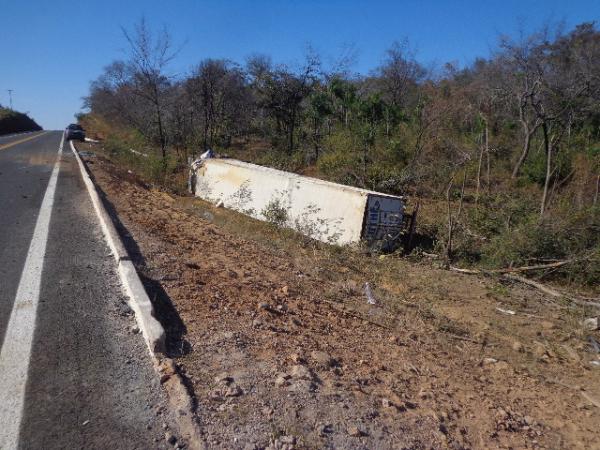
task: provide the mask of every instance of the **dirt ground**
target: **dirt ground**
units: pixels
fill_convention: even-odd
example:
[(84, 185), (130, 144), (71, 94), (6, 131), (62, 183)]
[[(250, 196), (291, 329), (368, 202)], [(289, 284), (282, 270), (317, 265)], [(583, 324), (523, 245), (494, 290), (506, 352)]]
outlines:
[[(497, 448), (600, 449), (600, 356), (587, 341), (591, 336), (600, 341), (599, 331), (585, 331), (579, 322), (595, 313), (546, 296), (531, 288), (488, 277), (459, 274), (435, 268), (432, 263), (391, 256), (368, 256), (358, 251), (313, 244), (290, 232), (272, 227), (193, 198), (176, 196), (148, 188), (131, 173), (112, 164), (94, 147), (95, 156), (86, 158), (96, 182), (104, 192), (110, 209), (117, 214), (143, 280), (168, 331), (169, 352), (184, 373), (197, 403), (196, 414), (208, 448), (245, 449), (338, 448), (361, 449)], [(372, 285), (377, 305), (367, 305), (363, 286), (366, 281)]]

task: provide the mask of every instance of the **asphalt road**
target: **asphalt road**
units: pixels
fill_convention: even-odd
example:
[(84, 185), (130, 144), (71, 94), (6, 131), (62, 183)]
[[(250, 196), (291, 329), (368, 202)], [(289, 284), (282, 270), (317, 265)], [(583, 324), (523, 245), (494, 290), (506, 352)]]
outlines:
[(92, 448), (104, 449), (165, 448), (163, 423), (171, 423), (165, 400), (141, 335), (134, 332), (135, 322), (119, 283), (114, 260), (110, 255), (74, 157), (67, 143), (59, 154), (62, 132), (48, 132), (0, 138), (0, 449), (21, 448), (25, 449)]

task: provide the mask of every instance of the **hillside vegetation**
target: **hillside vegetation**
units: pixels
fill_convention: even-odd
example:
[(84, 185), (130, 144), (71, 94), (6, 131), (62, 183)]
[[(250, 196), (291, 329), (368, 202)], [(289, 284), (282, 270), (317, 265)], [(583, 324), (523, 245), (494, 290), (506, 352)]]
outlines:
[(42, 129), (35, 121), (26, 114), (18, 112), (8, 108), (5, 108), (0, 105), (0, 135), (12, 133), (31, 131), (38, 131)]
[[(412, 203), (421, 202), (420, 250), (436, 254), (446, 264), (496, 268), (560, 263), (538, 274), (592, 285), (600, 281), (600, 201), (600, 33), (594, 23), (584, 23), (567, 32), (547, 27), (517, 39), (501, 37), (493, 54), (461, 69), (451, 62), (436, 70), (428, 69), (417, 60), (407, 41), (392, 44), (378, 67), (366, 75), (352, 74), (347, 54), (327, 69), (318, 55), (309, 51), (305, 61), (294, 67), (273, 63), (268, 56), (254, 55), (243, 65), (220, 59), (203, 59), (186, 77), (169, 76), (169, 64), (174, 54), (168, 33), (152, 34), (142, 20), (133, 33), (126, 35), (131, 50), (129, 59), (112, 62), (91, 86), (86, 102), (90, 112), (80, 118), (88, 130), (102, 138), (114, 157), (135, 166), (155, 184), (166, 184), (186, 173), (186, 159), (208, 148), (249, 161), (389, 193), (409, 195)], [(128, 148), (144, 148), (150, 158), (131, 157)]]

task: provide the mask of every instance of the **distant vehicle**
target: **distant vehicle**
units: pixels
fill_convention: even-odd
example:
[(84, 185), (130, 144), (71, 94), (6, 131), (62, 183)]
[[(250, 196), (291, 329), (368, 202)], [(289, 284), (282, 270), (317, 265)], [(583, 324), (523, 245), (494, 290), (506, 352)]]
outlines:
[(68, 140), (77, 139), (75, 140), (85, 141), (85, 131), (80, 125), (76, 124), (69, 124), (65, 130), (65, 139)]

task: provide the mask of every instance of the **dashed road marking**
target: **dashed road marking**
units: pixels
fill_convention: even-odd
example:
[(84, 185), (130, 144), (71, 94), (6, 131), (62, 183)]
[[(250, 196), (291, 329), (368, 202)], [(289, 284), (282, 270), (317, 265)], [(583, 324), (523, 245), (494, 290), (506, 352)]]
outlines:
[(37, 313), (37, 308), (39, 301), (41, 280), (51, 215), (53, 207), (60, 165), (60, 157), (63, 150), (64, 134), (58, 150), (58, 155), (45, 192), (24, 266), (0, 354), (0, 449), (6, 450), (17, 449), (19, 442), (19, 430), (21, 425), (30, 360)]

